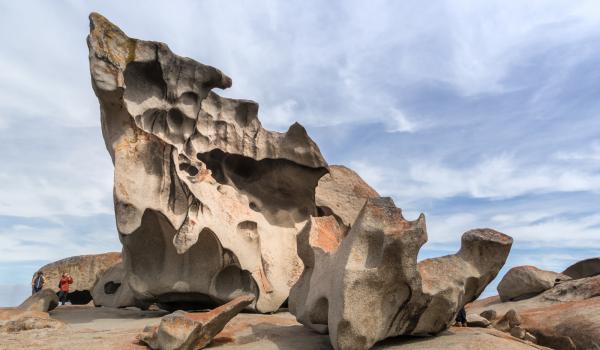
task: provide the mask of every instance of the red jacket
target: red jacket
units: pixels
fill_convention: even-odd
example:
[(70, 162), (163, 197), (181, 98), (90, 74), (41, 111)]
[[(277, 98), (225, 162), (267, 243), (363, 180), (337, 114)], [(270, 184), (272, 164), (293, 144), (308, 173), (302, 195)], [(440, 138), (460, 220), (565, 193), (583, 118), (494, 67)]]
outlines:
[(60, 290), (64, 292), (68, 292), (69, 290), (69, 285), (73, 283), (73, 281), (72, 277), (62, 277), (60, 280), (59, 284), (60, 286)]

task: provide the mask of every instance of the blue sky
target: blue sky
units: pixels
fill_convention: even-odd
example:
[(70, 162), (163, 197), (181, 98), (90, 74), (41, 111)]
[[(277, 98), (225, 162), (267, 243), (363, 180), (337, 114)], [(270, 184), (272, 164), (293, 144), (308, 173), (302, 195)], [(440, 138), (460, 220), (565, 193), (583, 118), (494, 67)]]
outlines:
[[(401, 1), (349, 1), (329, 2), (309, 1), (137, 1), (6, 1), (0, 3), (0, 72), (0, 141), (0, 307), (19, 303), (27, 294), (31, 273), (43, 264), (71, 255), (120, 250), (112, 208), (112, 165), (101, 136), (98, 104), (90, 85), (86, 43), (89, 11), (98, 11), (120, 26), (129, 36), (166, 42), (174, 52), (217, 67), (233, 78), (233, 88), (217, 92), (228, 97), (252, 99), (260, 103), (259, 117), (267, 128), (283, 131), (296, 120), (305, 126), (331, 164), (348, 164), (384, 195), (392, 196), (410, 220), (425, 212), (430, 239), (420, 258), (447, 254), (457, 249), (461, 234), (472, 227), (491, 227), (511, 235), (515, 241), (507, 267), (526, 264), (559, 271), (578, 259), (600, 255), (600, 92), (597, 86), (600, 76), (600, 6), (594, 1)], [(493, 294), (496, 281), (485, 293)]]

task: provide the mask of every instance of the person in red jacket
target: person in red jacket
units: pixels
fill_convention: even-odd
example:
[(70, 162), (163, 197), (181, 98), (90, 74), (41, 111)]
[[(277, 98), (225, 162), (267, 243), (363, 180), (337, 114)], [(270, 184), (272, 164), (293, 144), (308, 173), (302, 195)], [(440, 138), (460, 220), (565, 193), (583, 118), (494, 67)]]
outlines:
[(65, 305), (69, 291), (69, 285), (73, 283), (73, 278), (67, 273), (63, 273), (61, 278), (59, 282), (59, 292), (58, 296), (60, 301), (62, 305)]

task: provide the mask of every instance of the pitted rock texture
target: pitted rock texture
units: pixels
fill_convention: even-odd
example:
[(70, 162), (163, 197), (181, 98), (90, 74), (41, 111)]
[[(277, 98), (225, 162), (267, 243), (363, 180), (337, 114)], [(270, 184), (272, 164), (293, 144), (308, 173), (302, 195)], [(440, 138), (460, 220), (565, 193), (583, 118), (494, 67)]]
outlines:
[(321, 214), (324, 215), (334, 215), (343, 226), (347, 229), (353, 224), (368, 198), (377, 198), (381, 196), (371, 187), (354, 171), (344, 166), (336, 165), (329, 166), (329, 173), (323, 176), (319, 181), (316, 191), (316, 203)]
[(102, 254), (75, 256), (59, 260), (44, 266), (38, 270), (44, 273), (46, 280), (45, 288), (50, 288), (55, 292), (59, 292), (59, 281), (63, 273), (69, 273), (73, 278), (73, 284), (70, 285), (68, 298), (72, 304), (86, 304), (92, 300), (91, 291), (94, 286), (104, 272), (111, 267), (121, 262), (121, 253), (115, 252), (110, 252)]
[(163, 317), (158, 327), (148, 327), (143, 333), (138, 336), (139, 340), (148, 345), (151, 349), (162, 350), (197, 350), (206, 347), (218, 333), (222, 331), (226, 324), (254, 300), (254, 295), (243, 295), (238, 297), (226, 304), (206, 313), (190, 313), (179, 311)]
[(534, 296), (551, 288), (557, 284), (571, 279), (570, 277), (556, 272), (542, 270), (532, 266), (518, 266), (512, 268), (504, 275), (497, 288), (500, 297), (502, 301), (525, 299)]
[(218, 69), (173, 54), (164, 43), (131, 39), (101, 15), (93, 13), (90, 17), (89, 54), (92, 85), (100, 103), (103, 137), (114, 164), (114, 197), (117, 226), (123, 246), (126, 280), (137, 300), (181, 307), (224, 303), (243, 293), (255, 294), (257, 298), (250, 307), (261, 312), (275, 311), (285, 300), (302, 270), (302, 265), (296, 254), (296, 235), (311, 215), (317, 215), (315, 188), (327, 165), (318, 148), (299, 124), (293, 124), (285, 134), (264, 130), (258, 118), (258, 104), (252, 101), (223, 98), (211, 91), (214, 87), (223, 89), (231, 86), (232, 80)]
[(313, 218), (298, 236), (298, 253), (305, 265), (305, 269), (298, 282), (291, 290), (289, 302), (290, 312), (296, 315), (298, 321), (319, 332), (328, 332), (334, 349), (368, 349), (379, 340), (399, 335), (439, 333), (450, 326), (459, 310), (465, 303), (475, 300), (504, 264), (512, 243), (511, 237), (489, 229), (472, 230), (464, 234), (461, 249), (457, 254), (417, 263), (417, 255), (420, 248), (427, 240), (424, 215), (420, 216), (416, 221), (406, 221), (391, 199), (387, 198), (368, 199), (349, 232), (344, 238), (344, 231), (334, 216)]

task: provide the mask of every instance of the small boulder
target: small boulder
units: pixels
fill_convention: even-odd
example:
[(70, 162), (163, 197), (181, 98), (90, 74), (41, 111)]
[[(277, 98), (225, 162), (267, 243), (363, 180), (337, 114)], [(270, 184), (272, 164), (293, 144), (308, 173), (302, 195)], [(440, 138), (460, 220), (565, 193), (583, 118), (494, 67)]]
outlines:
[(488, 320), (488, 321), (492, 321), (496, 319), (497, 318), (497, 314), (496, 310), (490, 309), (489, 309), (480, 313), (480, 316)]
[(467, 326), (470, 327), (474, 327), (487, 328), (491, 324), (489, 320), (479, 315), (475, 314), (467, 314)]
[(58, 298), (56, 294), (53, 290), (48, 288), (49, 289), (44, 289), (34, 294), (28, 298), (21, 304), (17, 308), (21, 310), (28, 311), (34, 311), (47, 312), (57, 307), (59, 302)]
[(517, 326), (520, 326), (522, 321), (520, 316), (518, 312), (513, 309), (511, 309), (503, 316), (493, 323), (493, 327), (501, 331), (506, 332), (510, 332), (511, 329)]
[(526, 333), (527, 333), (524, 329), (519, 326), (516, 326), (510, 329), (510, 331), (511, 336), (512, 336), (519, 339), (525, 339)]
[(542, 270), (532, 266), (518, 266), (509, 270), (502, 279), (498, 285), (497, 289), (500, 297), (503, 302), (514, 300), (520, 300), (529, 298), (541, 293), (551, 288), (556, 284), (562, 281), (570, 280), (571, 278), (565, 275), (554, 272)]
[(572, 278), (573, 279), (577, 279), (595, 276), (600, 274), (600, 257), (592, 258), (580, 261), (570, 266), (561, 273)]
[(201, 349), (208, 345), (212, 340), (225, 326), (231, 319), (254, 301), (254, 295), (243, 295), (238, 297), (226, 304), (206, 313), (190, 313), (181, 311), (177, 311), (162, 318), (158, 327), (146, 327), (143, 332), (138, 336), (138, 340), (146, 344), (152, 349), (195, 350)]

